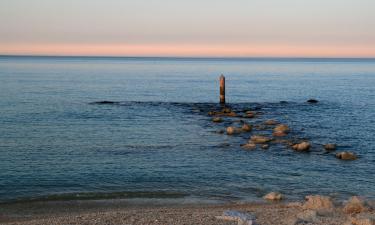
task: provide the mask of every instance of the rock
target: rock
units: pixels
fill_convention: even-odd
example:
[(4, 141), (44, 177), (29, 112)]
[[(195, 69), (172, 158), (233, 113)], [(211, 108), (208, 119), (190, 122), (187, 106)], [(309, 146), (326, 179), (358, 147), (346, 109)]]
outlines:
[(215, 132), (219, 134), (224, 134), (225, 132), (225, 130), (219, 130)]
[(270, 146), (268, 144), (264, 144), (260, 147), (265, 150), (269, 148)]
[(307, 210), (297, 214), (297, 218), (299, 222), (297, 223), (313, 223), (317, 221), (318, 220), (318, 216), (316, 211), (312, 210)]
[(336, 154), (336, 158), (343, 160), (353, 160), (357, 159), (357, 157), (354, 153), (348, 152), (341, 152)]
[(242, 129), (234, 127), (227, 127), (226, 131), (228, 135), (232, 135), (241, 133)]
[(241, 145), (241, 147), (247, 150), (252, 150), (256, 149), (256, 144), (251, 142), (247, 143), (243, 145)]
[(244, 212), (241, 212), (233, 210), (227, 210), (229, 211), (225, 211), (222, 216), (216, 216), (217, 219), (231, 221), (237, 221), (238, 225), (256, 225), (255, 220), (256, 222), (256, 217), (252, 214)]
[(273, 201), (279, 201), (283, 199), (283, 198), (282, 194), (276, 192), (273, 192), (269, 193), (263, 197), (263, 199)]
[(90, 104), (105, 105), (116, 105), (120, 104), (120, 102), (112, 101), (108, 101), (104, 100), (106, 101), (99, 101), (90, 103)]
[(329, 211), (334, 209), (334, 206), (332, 202), (330, 197), (317, 195), (311, 195), (304, 198), (308, 201), (306, 201), (303, 206), (303, 209), (316, 210), (329, 210)]
[(279, 131), (275, 132), (274, 131), (272, 135), (275, 137), (283, 137), (287, 136), (287, 133)]
[(295, 149), (293, 150), (301, 152), (305, 152), (309, 151), (311, 146), (309, 142), (303, 141), (305, 142), (302, 142), (298, 144), (294, 144), (292, 147), (292, 149)]
[(313, 103), (318, 103), (319, 101), (315, 99), (310, 99), (306, 101), (309, 103), (315, 104)]
[(375, 225), (375, 215), (371, 214), (361, 214), (354, 217), (351, 220), (351, 225)]
[(224, 113), (228, 113), (232, 112), (232, 109), (227, 107), (226, 107), (222, 109), (223, 114)]
[(280, 132), (284, 133), (288, 133), (290, 130), (291, 129), (287, 126), (288, 125), (282, 124), (277, 126), (273, 129), (274, 133)]
[(348, 214), (357, 214), (363, 212), (369, 211), (370, 208), (368, 206), (366, 202), (363, 198), (356, 196), (352, 196), (345, 205), (343, 209), (344, 212)]
[(247, 132), (251, 132), (252, 130), (252, 125), (245, 123), (244, 123), (242, 127), (242, 131)]
[(267, 137), (259, 135), (255, 135), (251, 136), (251, 140), (250, 138), (251, 142), (252, 142), (256, 144), (263, 144), (267, 143), (271, 141), (271, 139)]
[(264, 125), (273, 126), (273, 125), (277, 125), (279, 123), (275, 120), (269, 119), (271, 120), (266, 120), (264, 123)]
[(325, 144), (324, 147), (326, 151), (335, 151), (337, 146), (335, 145), (337, 144), (333, 144), (329, 143), (331, 144)]
[(237, 117), (238, 116), (235, 112), (232, 112), (224, 114), (224, 116), (231, 117)]
[(216, 123), (220, 123), (223, 122), (223, 119), (219, 117), (215, 117), (211, 120)]
[(258, 125), (260, 124), (254, 126), (254, 128), (256, 128), (258, 130), (266, 130), (267, 128), (267, 126), (265, 125)]
[(242, 117), (247, 118), (254, 118), (255, 117), (255, 113), (251, 111), (248, 111), (244, 113), (246, 114)]

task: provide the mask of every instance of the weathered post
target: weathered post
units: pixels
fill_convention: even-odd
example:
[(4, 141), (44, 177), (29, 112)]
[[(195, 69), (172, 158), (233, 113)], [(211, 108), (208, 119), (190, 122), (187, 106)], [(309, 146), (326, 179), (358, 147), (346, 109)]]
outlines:
[(224, 75), (221, 75), (220, 78), (220, 104), (225, 104), (225, 79)]

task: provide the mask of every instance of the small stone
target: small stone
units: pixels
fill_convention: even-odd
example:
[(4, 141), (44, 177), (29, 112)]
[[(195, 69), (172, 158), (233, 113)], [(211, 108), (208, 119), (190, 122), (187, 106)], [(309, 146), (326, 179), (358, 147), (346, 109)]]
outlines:
[(287, 133), (279, 131), (275, 132), (274, 131), (272, 135), (275, 137), (283, 137), (287, 136)]
[(250, 124), (244, 123), (242, 127), (242, 130), (245, 132), (251, 132), (252, 130), (252, 126)]
[(283, 198), (282, 194), (276, 192), (273, 192), (269, 193), (263, 197), (263, 199), (273, 201), (279, 201), (283, 199)]
[(258, 130), (266, 130), (267, 128), (267, 126), (265, 125), (258, 125), (260, 124), (253, 126)]
[(345, 205), (343, 209), (345, 213), (350, 214), (357, 214), (363, 212), (365, 212), (369, 210), (369, 208), (367, 205), (367, 204), (363, 198), (356, 196), (354, 196), (349, 199), (349, 200)]
[(251, 111), (248, 111), (244, 113), (246, 114), (242, 117), (247, 118), (254, 118), (255, 117), (255, 113)]
[(284, 124), (280, 124), (282, 125), (279, 125), (274, 128), (274, 132), (276, 133), (277, 132), (287, 133), (291, 130), (290, 129), (287, 125)]
[(226, 107), (227, 108), (223, 108), (222, 111), (224, 113), (230, 113), (233, 111), (231, 109)]
[(252, 150), (256, 149), (256, 144), (251, 142), (247, 143), (243, 145), (241, 145), (241, 147), (247, 150)]
[(301, 224), (301, 222), (303, 223), (307, 222), (308, 223), (312, 223), (317, 221), (318, 220), (318, 216), (316, 211), (312, 210), (307, 210), (297, 214), (297, 218)]
[(271, 125), (276, 125), (279, 123), (275, 120), (269, 119), (271, 120), (266, 120), (264, 123), (264, 125), (273, 126)]
[(216, 123), (220, 123), (223, 122), (223, 119), (219, 117), (215, 117), (211, 120)]
[(324, 147), (326, 151), (335, 151), (337, 146), (335, 145), (337, 144), (333, 144), (329, 143), (331, 144), (325, 144)]
[(217, 219), (229, 221), (236, 221), (238, 225), (256, 225), (256, 217), (252, 214), (245, 212), (241, 212), (233, 210), (227, 210), (229, 211), (225, 211), (222, 216), (216, 216)]
[(226, 131), (228, 135), (232, 135), (241, 133), (242, 129), (234, 127), (227, 127)]
[(256, 144), (263, 144), (267, 143), (271, 141), (271, 139), (267, 137), (259, 135), (253, 135), (250, 140), (252, 140), (250, 141)]
[(292, 148), (296, 151), (302, 152), (306, 152), (309, 151), (311, 146), (309, 142), (303, 141), (305, 142), (302, 142), (298, 144), (293, 145)]
[(375, 215), (371, 214), (360, 214), (355, 217), (351, 219), (351, 225), (375, 225)]
[(315, 99), (310, 99), (306, 101), (309, 103), (315, 104), (313, 103), (318, 103), (319, 101)]
[(270, 146), (268, 144), (264, 144), (260, 147), (265, 150), (268, 149), (269, 149)]
[(225, 130), (219, 130), (215, 132), (219, 134), (224, 134), (225, 132)]
[(353, 160), (357, 159), (357, 157), (354, 153), (348, 152), (341, 152), (336, 154), (336, 158), (343, 160)]
[(334, 206), (332, 202), (330, 197), (317, 195), (311, 195), (304, 198), (308, 201), (306, 201), (303, 206), (304, 209), (317, 210), (333, 210), (334, 208)]

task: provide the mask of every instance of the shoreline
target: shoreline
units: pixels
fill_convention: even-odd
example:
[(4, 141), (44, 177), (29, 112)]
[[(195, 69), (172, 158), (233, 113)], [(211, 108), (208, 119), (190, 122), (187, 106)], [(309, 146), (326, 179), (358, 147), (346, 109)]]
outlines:
[(301, 218), (307, 222), (301, 224), (330, 224), (334, 225), (351, 224), (347, 222), (365, 215), (375, 219), (375, 213), (373, 209), (374, 202), (371, 202), (372, 209), (365, 214), (361, 213), (357, 214), (348, 214), (343, 211), (344, 206), (344, 202), (334, 202), (334, 209), (318, 208), (309, 209), (305, 207), (306, 202), (302, 201), (290, 201), (286, 200), (278, 201), (268, 201), (264, 200), (248, 202), (200, 202), (184, 201), (180, 199), (107, 199), (105, 200), (79, 200), (57, 201), (45, 201), (9, 203), (4, 203), (0, 204), (0, 224), (14, 225), (23, 224), (128, 224), (136, 225), (151, 224), (205, 224), (209, 225), (230, 224), (237, 224), (237, 221), (223, 220), (219, 218), (225, 212), (229, 210), (243, 213), (247, 213), (256, 217), (256, 224), (267, 225), (279, 224), (280, 225), (298, 224)]

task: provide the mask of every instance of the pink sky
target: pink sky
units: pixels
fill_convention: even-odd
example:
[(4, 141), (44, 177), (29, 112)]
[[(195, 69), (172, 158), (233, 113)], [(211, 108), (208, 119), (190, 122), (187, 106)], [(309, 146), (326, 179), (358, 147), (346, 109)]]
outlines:
[(69, 55), (144, 56), (239, 57), (375, 57), (375, 0), (250, 0), (188, 0), (68, 0), (64, 1), (58, 0), (1, 0), (0, 5), (0, 54), (21, 55)]

